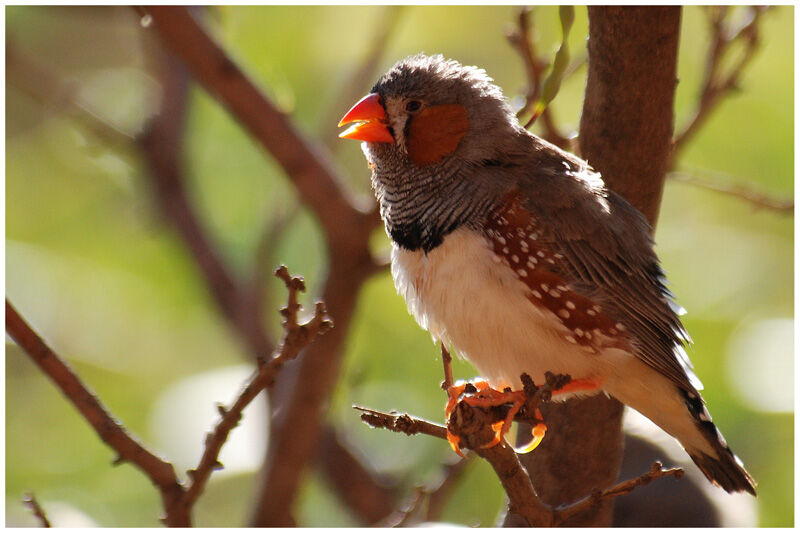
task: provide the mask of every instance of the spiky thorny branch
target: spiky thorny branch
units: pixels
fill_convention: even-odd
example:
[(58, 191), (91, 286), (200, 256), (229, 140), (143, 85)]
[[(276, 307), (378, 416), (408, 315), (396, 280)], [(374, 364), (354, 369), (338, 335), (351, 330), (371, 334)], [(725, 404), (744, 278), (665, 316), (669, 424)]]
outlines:
[[(748, 19), (738, 28), (732, 28), (728, 6), (713, 6), (705, 8), (711, 35), (711, 40), (707, 53), (705, 77), (695, 112), (689, 122), (675, 137), (670, 166), (674, 166), (682, 150), (719, 105), (725, 95), (737, 88), (741, 75), (754, 56), (760, 43), (759, 26), (762, 14), (769, 8), (764, 6), (752, 6), (748, 8)], [(730, 49), (736, 42), (743, 42), (744, 52), (726, 73), (722, 73), (722, 63)]]
[(261, 391), (272, 385), (276, 376), (286, 362), (294, 358), (319, 335), (333, 327), (322, 302), (317, 303), (313, 317), (303, 324), (297, 320), (301, 307), (297, 299), (297, 293), (306, 289), (302, 278), (290, 276), (286, 267), (282, 266), (274, 272), (286, 285), (288, 292), (288, 304), (280, 311), (284, 317), (283, 325), (284, 335), (279, 345), (270, 358), (259, 362), (259, 368), (230, 408), (218, 407), (221, 418), (213, 432), (207, 436), (203, 454), (196, 468), (188, 472), (190, 480), (188, 486), (181, 485), (171, 464), (157, 457), (134, 439), (71, 370), (38, 336), (6, 299), (6, 331), (17, 343), (56, 384), (90, 424), (101, 439), (117, 452), (119, 458), (113, 463), (132, 462), (160, 489), (165, 511), (164, 522), (170, 526), (191, 526), (190, 512), (197, 499), (202, 493), (212, 472), (222, 466), (218, 461), (219, 454), (230, 433), (239, 422), (243, 411)]
[(24, 505), (28, 507), (39, 522), (41, 527), (48, 528), (52, 527), (51, 523), (48, 518), (45, 512), (36, 499), (34, 494), (29, 492), (29, 493), (24, 494), (22, 501)]

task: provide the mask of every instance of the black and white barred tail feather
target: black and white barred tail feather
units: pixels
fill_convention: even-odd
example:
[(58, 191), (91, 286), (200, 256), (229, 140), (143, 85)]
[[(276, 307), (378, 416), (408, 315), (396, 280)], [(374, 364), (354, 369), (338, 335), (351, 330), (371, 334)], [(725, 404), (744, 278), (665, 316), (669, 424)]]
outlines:
[(698, 467), (708, 479), (728, 492), (747, 492), (755, 496), (755, 481), (745, 469), (740, 459), (731, 451), (722, 435), (713, 422), (700, 396), (692, 392), (681, 390), (685, 402), (699, 429), (716, 454), (717, 459), (701, 451), (687, 448), (687, 452)]

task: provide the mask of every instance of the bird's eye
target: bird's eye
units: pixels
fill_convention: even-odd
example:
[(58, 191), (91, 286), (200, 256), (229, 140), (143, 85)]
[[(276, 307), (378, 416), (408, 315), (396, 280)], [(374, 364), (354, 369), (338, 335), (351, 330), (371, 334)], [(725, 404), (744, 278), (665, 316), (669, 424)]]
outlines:
[(421, 102), (417, 100), (410, 100), (406, 105), (406, 111), (413, 113), (417, 111), (421, 108)]

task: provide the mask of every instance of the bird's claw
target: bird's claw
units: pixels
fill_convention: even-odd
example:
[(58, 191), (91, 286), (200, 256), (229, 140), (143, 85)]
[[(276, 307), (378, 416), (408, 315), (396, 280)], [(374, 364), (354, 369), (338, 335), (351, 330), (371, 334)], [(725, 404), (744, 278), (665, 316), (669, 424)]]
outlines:
[[(515, 416), (526, 401), (526, 394), (522, 391), (512, 391), (507, 388), (501, 391), (491, 388), (487, 381), (481, 380), (470, 383), (475, 390), (462, 399), (471, 407), (484, 407), (489, 408), (509, 403), (513, 404), (504, 419), (491, 425), (495, 434), (492, 440), (480, 447), (483, 448), (490, 448), (499, 444), (510, 428)], [(468, 383), (460, 382), (447, 389), (449, 399), (446, 409), (446, 416), (448, 420), (467, 389)], [(537, 447), (545, 435), (546, 427), (544, 423), (537, 423), (532, 430), (532, 439), (527, 445), (514, 449), (518, 453), (528, 453)], [(447, 439), (454, 451), (463, 458), (464, 456), (460, 448), (460, 437), (452, 433), (448, 428)], [(541, 420), (541, 415), (537, 408), (536, 416)]]

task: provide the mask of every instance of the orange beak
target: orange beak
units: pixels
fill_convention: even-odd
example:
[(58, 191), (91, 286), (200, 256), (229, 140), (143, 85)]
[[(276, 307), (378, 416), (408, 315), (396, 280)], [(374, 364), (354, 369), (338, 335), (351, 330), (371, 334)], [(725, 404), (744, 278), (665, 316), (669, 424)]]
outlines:
[(386, 124), (386, 112), (377, 93), (371, 93), (364, 97), (351, 108), (338, 123), (340, 127), (346, 124), (357, 122), (339, 135), (340, 138), (354, 139), (369, 142), (394, 143), (394, 139)]

